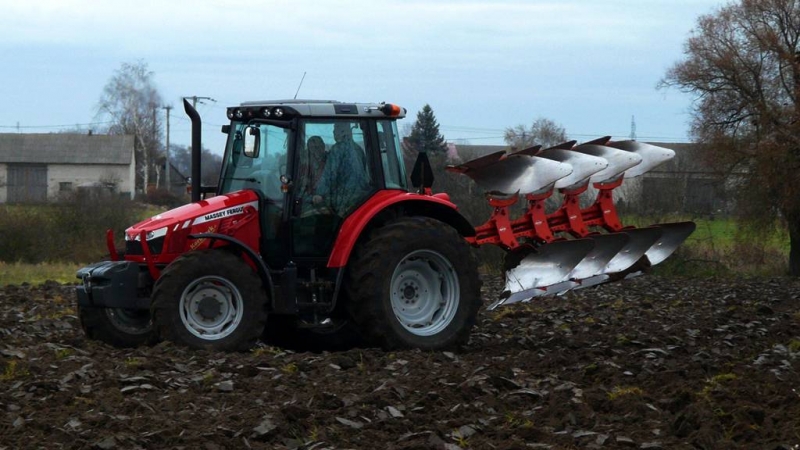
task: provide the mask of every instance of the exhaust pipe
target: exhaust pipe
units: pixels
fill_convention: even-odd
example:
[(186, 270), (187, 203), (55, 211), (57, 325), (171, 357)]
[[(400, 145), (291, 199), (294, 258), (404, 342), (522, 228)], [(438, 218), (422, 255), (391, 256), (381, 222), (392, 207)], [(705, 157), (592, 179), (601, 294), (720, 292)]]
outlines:
[(186, 114), (190, 117), (192, 124), (192, 141), (191, 162), (192, 166), (191, 173), (191, 198), (192, 202), (198, 202), (201, 198), (201, 129), (202, 123), (199, 115), (195, 108), (184, 98), (183, 101)]

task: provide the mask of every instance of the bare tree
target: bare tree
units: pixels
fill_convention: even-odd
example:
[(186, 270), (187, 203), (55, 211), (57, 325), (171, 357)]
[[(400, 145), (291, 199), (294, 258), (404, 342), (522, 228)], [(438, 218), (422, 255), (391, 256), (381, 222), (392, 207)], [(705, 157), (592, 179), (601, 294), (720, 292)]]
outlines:
[(142, 61), (134, 63), (123, 63), (121, 67), (108, 82), (104, 88), (97, 109), (99, 116), (110, 118), (112, 123), (108, 130), (109, 134), (125, 134), (134, 136), (137, 165), (137, 183), (146, 193), (152, 171), (160, 151), (161, 124), (156, 112), (162, 103), (161, 97), (153, 82), (153, 72), (149, 71), (146, 63)]
[(772, 221), (778, 216), (787, 222), (790, 238), (790, 272), (795, 276), (800, 275), (800, 158), (800, 29), (800, 0), (742, 0), (723, 7), (698, 19), (696, 28), (685, 44), (684, 59), (669, 69), (661, 86), (675, 86), (697, 97), (693, 113), (692, 133), (697, 141), (706, 147), (709, 163), (723, 173), (738, 173), (739, 204), (745, 217), (751, 220)]
[(521, 124), (506, 129), (504, 133), (504, 140), (510, 146), (518, 149), (522, 149), (536, 145), (541, 145), (546, 148), (563, 142), (567, 140), (565, 129), (550, 119), (544, 118), (537, 118), (528, 129)]

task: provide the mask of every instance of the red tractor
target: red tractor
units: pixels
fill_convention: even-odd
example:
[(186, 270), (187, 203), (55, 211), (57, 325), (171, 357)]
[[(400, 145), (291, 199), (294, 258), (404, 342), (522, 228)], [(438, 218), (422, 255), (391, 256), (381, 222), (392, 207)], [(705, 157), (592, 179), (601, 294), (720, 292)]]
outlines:
[[(613, 203), (612, 190), (626, 177), (640, 175), (675, 154), (670, 150), (630, 141), (613, 143), (607, 138), (576, 146), (574, 141), (551, 149), (530, 148), (508, 155), (501, 152), (448, 169), (471, 176), (486, 192), (495, 212), (486, 224), (475, 228), (463, 217), (446, 193), (431, 193), (432, 172), (424, 152), (417, 160), (408, 186), (396, 122), (406, 111), (395, 105), (292, 100), (243, 103), (226, 111), (231, 123), (221, 128), (228, 136), (218, 187), (200, 186), (200, 115), (185, 101), (184, 106), (192, 121), (192, 202), (139, 223), (125, 230), (125, 253), (116, 251), (111, 230), (106, 237), (112, 259), (79, 269), (78, 311), (87, 336), (124, 348), (166, 339), (195, 348), (246, 350), (265, 334), (287, 343), (310, 339), (332, 345), (360, 340), (387, 348), (446, 349), (466, 344), (481, 304), (479, 269), (471, 248), (490, 243), (508, 250), (506, 292), (492, 307), (621, 279), (666, 259), (695, 228), (690, 222), (635, 229), (620, 225)], [(593, 207), (581, 209), (577, 199), (591, 181), (600, 191)], [(564, 194), (564, 206), (547, 214), (543, 202), (556, 188)], [(524, 197), (528, 206), (524, 216), (511, 220), (508, 208)]]

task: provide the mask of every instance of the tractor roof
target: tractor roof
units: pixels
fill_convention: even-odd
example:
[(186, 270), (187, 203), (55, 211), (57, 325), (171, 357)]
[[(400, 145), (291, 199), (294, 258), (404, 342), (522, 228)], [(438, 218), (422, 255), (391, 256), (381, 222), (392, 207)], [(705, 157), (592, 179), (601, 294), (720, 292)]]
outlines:
[(387, 118), (398, 119), (405, 117), (406, 109), (393, 104), (383, 103), (351, 103), (329, 100), (302, 100), (292, 99), (290, 100), (271, 100), (243, 102), (240, 106), (228, 107), (227, 112), (230, 119), (260, 118), (269, 119), (286, 119), (294, 117), (355, 117), (375, 119), (383, 119)]

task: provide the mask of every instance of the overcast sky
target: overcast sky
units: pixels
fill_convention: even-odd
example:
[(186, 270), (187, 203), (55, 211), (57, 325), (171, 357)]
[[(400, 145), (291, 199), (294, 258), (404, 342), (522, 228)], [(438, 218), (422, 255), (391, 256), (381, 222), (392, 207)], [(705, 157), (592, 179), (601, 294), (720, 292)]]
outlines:
[(156, 1), (0, 0), (0, 132), (49, 132), (97, 122), (96, 107), (104, 86), (123, 62), (146, 61), (166, 104), (173, 104), (171, 142), (189, 144), (191, 127), (180, 106), (182, 96), (212, 97), (198, 108), (204, 123), (204, 145), (219, 152), (225, 143), (218, 127), (226, 122), (225, 108), (243, 101), (292, 98), (305, 71), (306, 76), (297, 98), (396, 103), (408, 108), (408, 117), (400, 124), (411, 123), (424, 104), (431, 104), (445, 137), (451, 141), (464, 139), (473, 144), (502, 144), (502, 129), (546, 117), (564, 126), (569, 136), (582, 142), (608, 133), (619, 139), (629, 136), (634, 115), (640, 141), (686, 142), (691, 98), (673, 89), (655, 89), (667, 69), (682, 57), (682, 47), (699, 15), (709, 13), (725, 3), (719, 0), (507, 1), (286, 1), (162, 0)]

